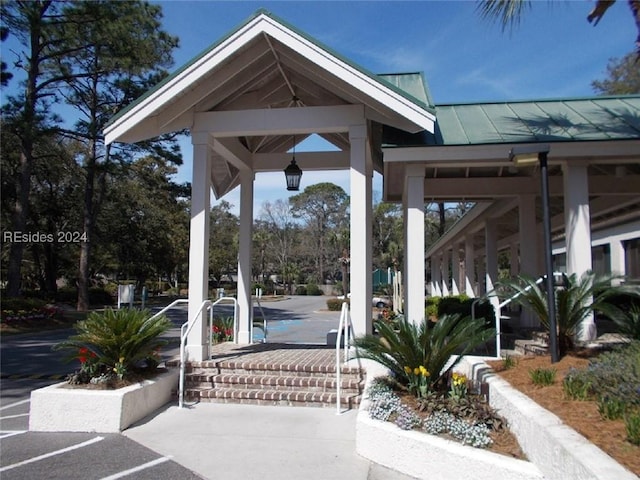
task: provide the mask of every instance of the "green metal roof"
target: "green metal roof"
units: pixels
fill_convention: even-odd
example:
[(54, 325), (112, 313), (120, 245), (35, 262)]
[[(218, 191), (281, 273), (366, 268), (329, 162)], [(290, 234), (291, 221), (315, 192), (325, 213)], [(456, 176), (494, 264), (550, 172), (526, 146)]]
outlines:
[(640, 139), (640, 95), (568, 99), (516, 101), (510, 102), (440, 105), (436, 106), (437, 129), (431, 140), (438, 145), (469, 145), (503, 143), (609, 140), (620, 139)]
[(400, 73), (378, 74), (379, 77), (415, 98), (431, 109), (434, 109), (434, 105), (423, 72), (416, 72), (414, 73)]
[(517, 101), (436, 105), (436, 124), (434, 133), (423, 132), (416, 134), (410, 134), (388, 127), (384, 127), (383, 144), (387, 147), (422, 146), (428, 145), (441, 146), (456, 146), (488, 144), (620, 140), (640, 138), (640, 95), (606, 96), (584, 98), (528, 100)]

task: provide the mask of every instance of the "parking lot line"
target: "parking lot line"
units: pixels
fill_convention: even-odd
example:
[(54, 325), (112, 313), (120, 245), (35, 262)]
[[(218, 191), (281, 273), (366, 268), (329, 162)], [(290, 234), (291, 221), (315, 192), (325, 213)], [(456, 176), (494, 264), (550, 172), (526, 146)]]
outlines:
[(0, 407), (0, 411), (6, 409), (21, 405), (26, 403), (30, 402), (30, 399), (26, 399), (24, 400), (7, 405)]
[(13, 436), (26, 433), (28, 431), (26, 430), (22, 430), (18, 431), (0, 431), (0, 439), (4, 439)]
[(58, 450), (9, 465), (0, 468), (0, 473), (15, 468), (28, 464), (32, 463), (54, 456), (87, 446), (97, 442), (102, 441), (104, 437), (99, 436), (90, 440)]
[(138, 466), (103, 478), (100, 480), (115, 480), (126, 476), (131, 474), (160, 464), (170, 460), (172, 458), (169, 456), (165, 456)]

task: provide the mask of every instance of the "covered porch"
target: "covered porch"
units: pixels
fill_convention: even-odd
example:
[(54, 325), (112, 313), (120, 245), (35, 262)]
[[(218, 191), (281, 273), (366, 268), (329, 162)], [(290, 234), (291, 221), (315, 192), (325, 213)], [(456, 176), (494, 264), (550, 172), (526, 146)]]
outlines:
[[(351, 317), (357, 334), (371, 333), (372, 263), (372, 177), (374, 171), (383, 172), (382, 143), (383, 129), (388, 128), (407, 133), (433, 132), (435, 118), (423, 85), (415, 92), (404, 87), (405, 75), (377, 76), (347, 61), (313, 39), (266, 12), (260, 10), (254, 17), (183, 67), (115, 117), (105, 130), (106, 141), (135, 142), (184, 129), (189, 129), (193, 146), (192, 200), (189, 257), (189, 322), (196, 322), (187, 339), (188, 360), (198, 361), (209, 358), (208, 335), (200, 306), (209, 298), (209, 214), (212, 192), (217, 199), (240, 186), (240, 224), (238, 270), (238, 300), (239, 322), (236, 340), (239, 344), (251, 344), (252, 311), (252, 264), (253, 190), (255, 174), (259, 172), (282, 171), (291, 161), (290, 149), (313, 133), (319, 135), (339, 149), (335, 152), (313, 152), (296, 154), (296, 160), (302, 171), (348, 169), (350, 173), (350, 273), (352, 285), (358, 285), (351, 293)], [(422, 206), (415, 202), (408, 209), (422, 215)]]

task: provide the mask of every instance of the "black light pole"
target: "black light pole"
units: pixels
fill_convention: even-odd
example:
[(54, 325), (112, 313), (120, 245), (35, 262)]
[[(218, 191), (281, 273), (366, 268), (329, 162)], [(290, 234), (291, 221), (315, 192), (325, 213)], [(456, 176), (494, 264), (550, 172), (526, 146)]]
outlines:
[(551, 362), (555, 363), (559, 361), (559, 357), (557, 337), (557, 329), (553, 264), (549, 196), (548, 171), (548, 161), (547, 157), (551, 147), (547, 144), (536, 144), (517, 147), (513, 147), (510, 153), (510, 160), (517, 165), (530, 165), (534, 163), (539, 163), (540, 167), (544, 234), (545, 252), (546, 286), (548, 312), (551, 358)]

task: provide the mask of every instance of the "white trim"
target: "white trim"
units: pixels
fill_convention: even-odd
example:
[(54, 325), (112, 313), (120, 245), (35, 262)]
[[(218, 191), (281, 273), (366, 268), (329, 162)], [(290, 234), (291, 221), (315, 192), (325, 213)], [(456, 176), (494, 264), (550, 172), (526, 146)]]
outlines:
[(324, 69), (347, 84), (352, 86), (376, 102), (411, 122), (415, 125), (415, 131), (426, 130), (433, 132), (435, 119), (434, 115), (376, 80), (346, 63), (308, 40), (265, 15), (261, 14), (235, 32), (189, 66), (148, 97), (143, 99), (111, 124), (106, 126), (104, 130), (106, 144), (120, 140), (146, 120), (155, 116), (163, 106), (171, 104), (172, 100), (190, 89), (200, 80), (259, 35), (265, 34), (269, 35), (319, 67)]

